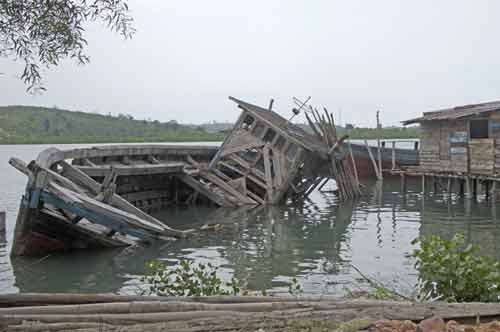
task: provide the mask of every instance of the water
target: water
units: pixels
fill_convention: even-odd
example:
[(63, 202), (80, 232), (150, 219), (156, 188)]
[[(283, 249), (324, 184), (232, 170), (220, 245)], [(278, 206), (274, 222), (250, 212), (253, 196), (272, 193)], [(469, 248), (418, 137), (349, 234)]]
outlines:
[(197, 228), (205, 224), (218, 224), (217, 228), (200, 232), (190, 239), (158, 243), (153, 246), (54, 254), (43, 258), (18, 258), (13, 261), (8, 257), (19, 201), (27, 179), (6, 163), (9, 157), (14, 155), (30, 162), (46, 146), (33, 145), (0, 146), (0, 171), (3, 194), (0, 198), (0, 210), (7, 210), (7, 244), (0, 248), (0, 293), (17, 292), (97, 292), (136, 293), (139, 276), (145, 272), (145, 262), (157, 258), (173, 264), (184, 258), (200, 262), (211, 262), (219, 267), (223, 278), (228, 279), (233, 275), (248, 281), (248, 287), (254, 290), (269, 289), (273, 292), (286, 292), (288, 282), (295, 275), (306, 293), (341, 295), (347, 287), (364, 286), (353, 265), (366, 274), (407, 293), (411, 293), (415, 278), (414, 261), (410, 255), (414, 248), (410, 241), (420, 235), (439, 234), (448, 238), (458, 232), (463, 233), (468, 241), (481, 244), (484, 253), (500, 259), (500, 223), (496, 216), (499, 205), (492, 205), (481, 197), (478, 202), (468, 204), (457, 197), (440, 194), (420, 195), (419, 181), (409, 181), (407, 195), (399, 193), (399, 179), (385, 179), (382, 191), (378, 191), (374, 184), (366, 181), (365, 195), (357, 201), (339, 204), (328, 186), (321, 192), (315, 192), (303, 204), (275, 207), (261, 207), (249, 210), (194, 208), (177, 208), (165, 211), (156, 216), (172, 226), (182, 228)]

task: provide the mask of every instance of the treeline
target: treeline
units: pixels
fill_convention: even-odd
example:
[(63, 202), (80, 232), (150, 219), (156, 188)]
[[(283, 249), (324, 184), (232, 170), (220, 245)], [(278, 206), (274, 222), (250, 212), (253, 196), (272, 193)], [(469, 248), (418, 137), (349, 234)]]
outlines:
[(209, 133), (200, 127), (183, 125), (173, 121), (162, 123), (158, 121), (144, 120), (136, 120), (131, 115), (123, 114), (116, 116), (63, 110), (55, 108), (51, 108), (24, 106), (6, 106), (0, 108), (0, 144), (85, 143), (143, 142), (219, 141), (224, 138), (224, 134), (218, 133)]

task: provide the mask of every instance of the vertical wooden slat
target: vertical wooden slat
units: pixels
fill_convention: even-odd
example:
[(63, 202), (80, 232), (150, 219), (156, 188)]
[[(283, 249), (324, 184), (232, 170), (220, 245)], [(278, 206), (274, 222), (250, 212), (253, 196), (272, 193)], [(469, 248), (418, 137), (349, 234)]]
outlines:
[(266, 183), (267, 187), (268, 201), (272, 201), (273, 193), (273, 187), (274, 187), (270, 161), (269, 145), (267, 144), (266, 144), (263, 149), (263, 157), (265, 172)]

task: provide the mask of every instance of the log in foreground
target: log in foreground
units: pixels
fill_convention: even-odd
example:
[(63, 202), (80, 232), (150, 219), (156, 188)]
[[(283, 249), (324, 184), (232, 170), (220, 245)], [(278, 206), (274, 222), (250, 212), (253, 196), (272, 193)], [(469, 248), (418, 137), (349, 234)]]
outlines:
[[(12, 294), (0, 296), (0, 320), (9, 331), (146, 331), (163, 331), (167, 330), (184, 331), (255, 331), (262, 327), (265, 331), (277, 331), (303, 324), (317, 324), (314, 322), (325, 322), (337, 326), (344, 323), (357, 324), (355, 331), (373, 327), (375, 322), (384, 319), (419, 322), (431, 316), (439, 316), (445, 320), (474, 321), (479, 317), (482, 323), (500, 318), (500, 304), (472, 303), (449, 304), (445, 303), (434, 303), (430, 304), (406, 302), (369, 300), (347, 300), (330, 297), (293, 297), (221, 296), (197, 298), (156, 297), (146, 296), (123, 296), (103, 294)], [(109, 301), (101, 303), (92, 302)]]

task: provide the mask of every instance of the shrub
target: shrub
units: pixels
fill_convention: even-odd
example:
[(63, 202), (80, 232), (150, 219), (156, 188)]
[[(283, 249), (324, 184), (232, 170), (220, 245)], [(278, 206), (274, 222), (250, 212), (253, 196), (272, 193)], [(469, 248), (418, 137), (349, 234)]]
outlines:
[[(150, 271), (140, 279), (145, 285), (140, 292), (142, 294), (165, 296), (202, 296), (225, 295), (248, 295), (248, 290), (246, 290), (242, 281), (237, 278), (233, 277), (230, 282), (224, 283), (221, 278), (217, 275), (218, 268), (209, 263), (195, 265), (187, 260), (181, 260), (178, 267), (170, 267), (157, 260), (152, 260), (147, 263), (147, 267)], [(302, 293), (302, 289), (298, 279), (294, 277), (288, 287), (288, 293), (294, 296), (298, 296)], [(263, 296), (267, 296), (267, 292), (264, 288), (261, 293)]]
[(152, 294), (163, 296), (200, 296), (223, 295), (246, 295), (247, 291), (243, 290), (240, 281), (233, 277), (230, 283), (224, 283), (217, 275), (218, 268), (209, 263), (195, 265), (186, 260), (181, 260), (178, 267), (169, 267), (157, 260), (149, 261), (147, 265), (149, 273), (140, 279), (147, 285), (147, 289), (141, 293)]
[(421, 297), (425, 299), (439, 299), (451, 302), (470, 302), (474, 301), (489, 302), (498, 302), (500, 298), (500, 262), (486, 256), (477, 255), (480, 249), (478, 245), (470, 244), (466, 246), (463, 235), (457, 234), (449, 241), (436, 236), (414, 240), (412, 244), (420, 243), (420, 249), (414, 250), (413, 256), (417, 259), (415, 266), (418, 271), (418, 285)]

